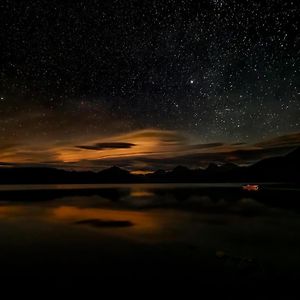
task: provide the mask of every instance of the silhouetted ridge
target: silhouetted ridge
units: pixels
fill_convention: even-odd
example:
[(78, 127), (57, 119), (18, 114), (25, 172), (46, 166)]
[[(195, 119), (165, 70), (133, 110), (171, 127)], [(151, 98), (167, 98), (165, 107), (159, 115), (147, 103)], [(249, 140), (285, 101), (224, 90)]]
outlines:
[(214, 172), (219, 171), (219, 169), (218, 165), (217, 165), (214, 163), (210, 163), (206, 169), (207, 172)]
[(128, 171), (124, 169), (122, 169), (116, 166), (113, 166), (113, 167), (103, 170), (98, 173), (98, 178), (100, 182), (131, 182), (136, 177)]
[(281, 182), (300, 183), (299, 169), (300, 165), (300, 147), (285, 155), (286, 156), (267, 158), (247, 167), (243, 167), (230, 163), (219, 166), (213, 163), (209, 165), (206, 169), (192, 169), (182, 166), (177, 166), (172, 171), (158, 170), (154, 173), (143, 175), (132, 174), (128, 171), (116, 166), (106, 169), (96, 173), (89, 171), (81, 172), (61, 170), (60, 169), (31, 167), (23, 168), (0, 168), (0, 184), (36, 184), (59, 183), (102, 183), (157, 182)]
[(238, 168), (238, 166), (236, 164), (232, 163), (228, 163), (221, 165), (219, 168), (223, 171), (227, 171), (232, 170)]
[(286, 158), (289, 160), (297, 161), (296, 160), (299, 162), (300, 158), (300, 148), (297, 148), (293, 150), (286, 155)]

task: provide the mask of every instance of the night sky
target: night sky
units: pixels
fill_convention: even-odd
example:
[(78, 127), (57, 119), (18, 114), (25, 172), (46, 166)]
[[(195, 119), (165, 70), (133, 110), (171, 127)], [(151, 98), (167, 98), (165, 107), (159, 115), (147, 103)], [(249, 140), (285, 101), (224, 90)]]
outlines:
[(0, 34), (1, 48), (0, 83), (0, 165), (44, 165), (58, 167), (87, 168), (101, 168), (116, 164), (131, 170), (150, 170), (184, 164), (194, 168), (212, 162), (224, 162), (249, 163), (268, 155), (284, 152), (300, 144), (299, 38), (299, 6), (296, 1), (272, 0), (260, 1), (192, 0), (170, 1), (114, 0), (90, 1), (22, 1), (2, 0), (0, 6)]

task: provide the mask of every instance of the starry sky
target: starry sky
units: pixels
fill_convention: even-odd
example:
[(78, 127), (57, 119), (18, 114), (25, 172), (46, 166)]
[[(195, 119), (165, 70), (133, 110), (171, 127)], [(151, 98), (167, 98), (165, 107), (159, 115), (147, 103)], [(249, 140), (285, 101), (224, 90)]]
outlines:
[(246, 164), (273, 154), (278, 154), (300, 145), (299, 24), (299, 4), (295, 1), (274, 0), (258, 1), (195, 0), (165, 1), (144, 0), (22, 1), (3, 0), (0, 4), (0, 35), (1, 47), (0, 70), (0, 166), (36, 165), (77, 168), (102, 168), (114, 164), (136, 171), (146, 171), (158, 168), (171, 168), (180, 163), (194, 168), (211, 162), (231, 162)]

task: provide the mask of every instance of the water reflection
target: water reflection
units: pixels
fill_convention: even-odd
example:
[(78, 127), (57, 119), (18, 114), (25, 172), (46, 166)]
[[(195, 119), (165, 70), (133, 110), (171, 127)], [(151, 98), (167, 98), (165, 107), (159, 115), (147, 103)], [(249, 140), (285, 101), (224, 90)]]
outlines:
[[(209, 268), (227, 268), (224, 264), (242, 260), (246, 257), (269, 270), (292, 270), (300, 267), (299, 251), (300, 247), (300, 238), (298, 233), (300, 229), (299, 208), (297, 201), (300, 192), (287, 190), (283, 192), (271, 188), (260, 191), (254, 194), (246, 193), (237, 186), (218, 187), (193, 185), (189, 186), (185, 185), (122, 185), (118, 186), (94, 186), (89, 189), (78, 186), (73, 189), (66, 187), (59, 189), (47, 186), (37, 189), (1, 190), (0, 195), (0, 247), (7, 256), (0, 256), (0, 263), (4, 263), (6, 258), (15, 253), (14, 259), (24, 253), (33, 253), (47, 245), (43, 258), (47, 261), (51, 261), (54, 255), (67, 259), (71, 250), (77, 262), (85, 264), (86, 256), (82, 256), (83, 248), (96, 266), (99, 261), (99, 253), (106, 258), (114, 255), (114, 259), (127, 261), (131, 257), (139, 257), (142, 261), (160, 258), (173, 264), (181, 263), (190, 264), (198, 268), (205, 266)], [(35, 260), (36, 256), (25, 257), (29, 262)], [(216, 254), (224, 253), (222, 259), (216, 258)]]
[[(159, 219), (153, 215), (142, 212), (133, 211), (125, 210), (107, 209), (91, 208), (80, 208), (72, 206), (61, 206), (53, 209), (51, 215), (54, 219), (70, 223), (84, 224), (84, 220), (99, 220), (105, 222), (126, 222), (130, 222), (133, 226), (127, 226), (131, 228), (124, 228), (117, 234), (123, 234), (124, 230), (137, 231), (143, 233), (150, 232), (154, 232), (158, 230), (160, 226)], [(103, 229), (110, 229), (115, 226), (108, 226)], [(95, 226), (91, 224), (92, 227), (101, 228), (100, 226)]]
[(132, 187), (134, 188), (130, 189), (130, 197), (139, 197), (143, 198), (148, 197), (152, 197), (156, 194), (153, 191), (149, 190), (146, 189), (146, 188)]

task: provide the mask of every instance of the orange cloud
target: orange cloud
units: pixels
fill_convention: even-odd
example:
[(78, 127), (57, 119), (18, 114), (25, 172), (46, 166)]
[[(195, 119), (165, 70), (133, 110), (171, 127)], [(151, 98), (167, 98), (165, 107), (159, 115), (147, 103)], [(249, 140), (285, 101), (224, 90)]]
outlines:
[(112, 165), (116, 165), (133, 170), (143, 172), (159, 168), (171, 168), (178, 164), (182, 164), (191, 167), (198, 167), (213, 162), (222, 163), (231, 161), (237, 163), (250, 163), (265, 157), (274, 155), (283, 154), (295, 147), (300, 146), (300, 134), (296, 133), (250, 144), (243, 143), (227, 144), (219, 142), (204, 144), (199, 138), (184, 134), (183, 132), (153, 129), (146, 129), (123, 134), (101, 137), (97, 138), (75, 139), (56, 142), (37, 142), (33, 143), (13, 144), (2, 145), (0, 156), (0, 165), (5, 166), (10, 165), (43, 165), (64, 168), (72, 168), (101, 169)]

